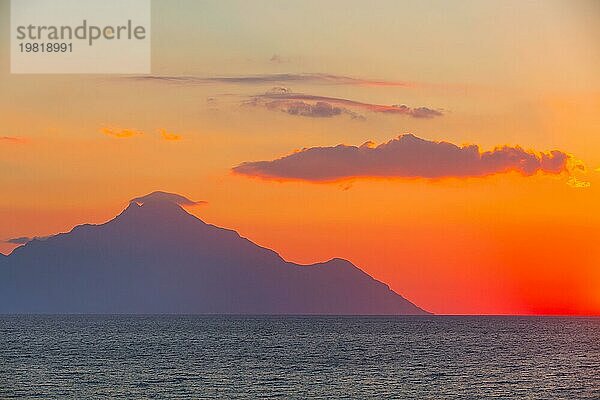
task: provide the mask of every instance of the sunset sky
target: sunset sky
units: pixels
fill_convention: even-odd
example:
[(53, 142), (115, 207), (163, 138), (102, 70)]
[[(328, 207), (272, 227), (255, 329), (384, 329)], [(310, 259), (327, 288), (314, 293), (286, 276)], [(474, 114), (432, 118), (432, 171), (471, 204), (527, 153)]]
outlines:
[(229, 228), (294, 262), (311, 263), (335, 257), (346, 258), (429, 312), (459, 314), (600, 314), (600, 2), (596, 1), (251, 1), (152, 1), (152, 76), (9, 74), (9, 0), (0, 0), (0, 251), (7, 255), (22, 239), (64, 232), (81, 223), (103, 223), (118, 214), (132, 198), (160, 189), (207, 202), (187, 210), (207, 222)]

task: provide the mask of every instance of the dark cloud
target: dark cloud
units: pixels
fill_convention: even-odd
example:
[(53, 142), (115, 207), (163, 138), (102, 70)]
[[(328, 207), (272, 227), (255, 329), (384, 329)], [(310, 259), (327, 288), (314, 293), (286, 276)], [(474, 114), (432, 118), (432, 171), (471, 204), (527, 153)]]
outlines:
[[(249, 104), (258, 105), (263, 105), (270, 109), (277, 108), (286, 111), (290, 105), (296, 104), (298, 106), (306, 105), (327, 104), (331, 107), (339, 110), (343, 110), (356, 116), (358, 115), (348, 109), (355, 108), (372, 112), (379, 113), (405, 115), (414, 118), (432, 118), (444, 115), (441, 111), (425, 107), (412, 108), (405, 105), (382, 105), (360, 102), (347, 99), (298, 93), (294, 93), (285, 88), (274, 88), (267, 93), (255, 96)], [(341, 111), (335, 115), (343, 114)]]
[(458, 146), (447, 142), (438, 142), (421, 139), (411, 134), (406, 134), (377, 146), (372, 142), (368, 142), (359, 147), (344, 145), (308, 148), (272, 161), (246, 162), (234, 168), (234, 172), (240, 174), (278, 180), (333, 181), (350, 178), (371, 177), (390, 177), (409, 178), (413, 177), (432, 178), (459, 177), (477, 177), (514, 171), (528, 177), (538, 172), (557, 174), (568, 170), (567, 163), (570, 157), (567, 153), (556, 150), (544, 153), (535, 153), (518, 147), (502, 146), (490, 151), (481, 152), (477, 145)]
[[(441, 111), (433, 109), (426, 107), (418, 107), (410, 110), (409, 113), (413, 118), (431, 118), (441, 116), (444, 114)], [(396, 107), (407, 107), (403, 105), (399, 105), (401, 106), (393, 106)]]
[(122, 77), (122, 79), (141, 81), (148, 81), (186, 85), (199, 85), (215, 83), (259, 85), (262, 84), (276, 84), (297, 83), (343, 85), (370, 86), (411, 87), (419, 86), (414, 83), (409, 82), (366, 79), (338, 75), (317, 73), (283, 73), (279, 74), (265, 74), (251, 75), (229, 76), (217, 76), (209, 77), (186, 75), (148, 75), (130, 76)]
[(363, 116), (347, 108), (336, 106), (328, 102), (322, 101), (317, 101), (311, 103), (299, 100), (263, 100), (259, 98), (255, 98), (250, 101), (245, 103), (245, 105), (262, 106), (270, 110), (275, 110), (284, 112), (290, 115), (315, 118), (329, 118), (337, 116), (346, 115), (354, 119), (364, 119)]
[(282, 109), (289, 114), (312, 117), (331, 117), (342, 114), (344, 110), (339, 107), (335, 107), (328, 103), (324, 102), (316, 102), (315, 104), (311, 104), (301, 101), (290, 101), (292, 102), (284, 101), (274, 101), (267, 104), (267, 108), (273, 108)]

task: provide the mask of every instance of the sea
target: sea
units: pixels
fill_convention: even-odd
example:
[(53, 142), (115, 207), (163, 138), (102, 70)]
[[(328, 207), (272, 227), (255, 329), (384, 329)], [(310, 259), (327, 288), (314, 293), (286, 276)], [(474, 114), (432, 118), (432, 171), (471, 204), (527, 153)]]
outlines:
[(423, 317), (241, 316), (72, 315), (46, 316), (0, 316), (0, 399), (370, 399), (600, 399), (600, 318), (427, 316)]

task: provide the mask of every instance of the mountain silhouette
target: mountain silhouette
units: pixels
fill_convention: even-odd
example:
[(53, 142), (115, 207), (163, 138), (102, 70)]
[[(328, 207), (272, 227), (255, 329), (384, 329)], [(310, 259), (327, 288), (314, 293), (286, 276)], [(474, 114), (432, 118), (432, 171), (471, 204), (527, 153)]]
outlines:
[(180, 205), (198, 204), (181, 196), (160, 191), (132, 200), (127, 208), (114, 219), (99, 225), (86, 224), (75, 227), (71, 231), (40, 240), (35, 239), (16, 249), (8, 256), (0, 256), (0, 313), (133, 313), (248, 314), (348, 314), (374, 315), (423, 314), (427, 313), (347, 261), (339, 258), (311, 265), (300, 265), (285, 261), (275, 252), (257, 245), (233, 231), (208, 224), (185, 211)]

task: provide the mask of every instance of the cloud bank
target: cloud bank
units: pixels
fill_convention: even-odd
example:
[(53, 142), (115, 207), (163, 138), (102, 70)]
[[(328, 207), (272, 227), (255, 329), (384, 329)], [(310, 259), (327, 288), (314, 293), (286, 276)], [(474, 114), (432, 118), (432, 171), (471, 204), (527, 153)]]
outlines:
[[(123, 77), (123, 79), (142, 81), (148, 81), (186, 85), (199, 85), (219, 83), (230, 84), (242, 84), (251, 85), (287, 83), (327, 84), (334, 85), (365, 86), (400, 87), (415, 87), (420, 85), (412, 82), (383, 80), (357, 78), (333, 74), (317, 73), (282, 73), (278, 74), (266, 74), (250, 75), (228, 76), (218, 76), (208, 77), (184, 75), (144, 75)], [(271, 60), (276, 62), (280, 58), (275, 56)]]
[[(529, 177), (539, 172), (553, 174), (558, 174), (569, 169), (567, 163), (570, 157), (567, 153), (557, 150), (541, 153), (525, 150), (520, 147), (502, 146), (490, 151), (481, 151), (477, 145), (458, 146), (451, 143), (424, 140), (411, 134), (406, 134), (379, 145), (369, 141), (359, 147), (344, 145), (307, 148), (275, 160), (242, 163), (232, 169), (237, 174), (277, 180), (297, 180), (323, 182), (362, 177), (419, 178), (479, 177), (501, 173), (516, 172)], [(574, 168), (583, 168), (580, 164)]]

